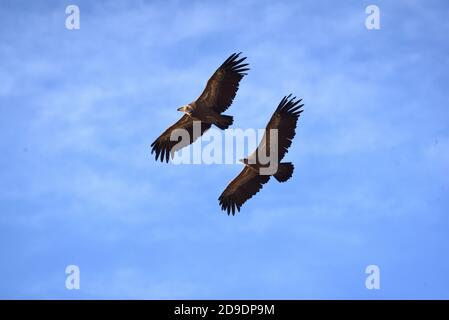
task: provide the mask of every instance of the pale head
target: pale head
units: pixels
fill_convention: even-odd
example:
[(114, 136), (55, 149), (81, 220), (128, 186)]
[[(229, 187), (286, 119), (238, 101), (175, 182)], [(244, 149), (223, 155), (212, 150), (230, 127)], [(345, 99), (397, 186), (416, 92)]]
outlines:
[(193, 108), (189, 105), (185, 105), (181, 107), (176, 110), (184, 113), (188, 115), (191, 115), (193, 111)]

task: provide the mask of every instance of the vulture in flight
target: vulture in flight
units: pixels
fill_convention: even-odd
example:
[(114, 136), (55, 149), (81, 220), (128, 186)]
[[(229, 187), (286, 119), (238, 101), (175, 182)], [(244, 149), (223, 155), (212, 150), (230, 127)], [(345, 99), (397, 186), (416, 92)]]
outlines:
[[(243, 63), (246, 57), (240, 57), (240, 53), (234, 53), (225, 60), (208, 81), (204, 90), (197, 100), (177, 109), (185, 114), (180, 119), (161, 134), (151, 145), (151, 154), (155, 153), (155, 159), (168, 162), (169, 160), (169, 154), (172, 158), (176, 151), (192, 143), (213, 125), (223, 130), (229, 127), (233, 122), (233, 117), (228, 115), (222, 115), (223, 112), (229, 108), (235, 97), (239, 87), (239, 82), (246, 74), (245, 72), (249, 70), (248, 63)], [(176, 129), (182, 129), (189, 135), (187, 141), (176, 135)], [(171, 139), (172, 133), (175, 135)], [(193, 130), (197, 128), (200, 130)], [(173, 142), (173, 138), (176, 138)]]
[[(235, 179), (231, 181), (218, 199), (221, 206), (222, 210), (227, 211), (228, 216), (231, 212), (234, 216), (236, 210), (240, 211), (241, 206), (261, 189), (270, 179), (271, 174), (261, 174), (260, 168), (269, 167), (264, 162), (259, 160), (259, 154), (269, 157), (272, 147), (277, 148), (278, 158), (277, 170), (273, 175), (276, 180), (280, 182), (285, 182), (293, 175), (294, 165), (290, 162), (281, 162), (288, 150), (295, 135), (295, 131), (298, 119), (302, 110), (303, 104), (298, 105), (303, 99), (295, 101), (296, 97), (291, 98), (291, 94), (283, 98), (271, 118), (265, 130), (264, 135), (256, 151), (247, 158), (239, 160), (245, 164), (243, 169)], [(277, 129), (277, 142), (275, 138), (270, 144), (270, 129)]]

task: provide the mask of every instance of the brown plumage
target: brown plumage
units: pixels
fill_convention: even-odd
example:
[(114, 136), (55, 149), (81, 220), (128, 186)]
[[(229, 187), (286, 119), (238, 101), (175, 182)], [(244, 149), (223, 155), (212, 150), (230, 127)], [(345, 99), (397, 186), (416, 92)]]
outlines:
[(278, 154), (278, 170), (272, 175), (280, 182), (285, 182), (292, 176), (294, 168), (293, 164), (289, 162), (281, 163), (290, 146), (295, 135), (295, 131), (298, 119), (302, 110), (303, 104), (299, 105), (302, 99), (295, 101), (296, 97), (290, 98), (290, 95), (283, 98), (268, 123), (263, 137), (257, 149), (247, 158), (242, 161), (245, 165), (244, 169), (241, 172), (235, 179), (230, 182), (219, 198), (219, 203), (223, 211), (227, 211), (228, 216), (231, 212), (234, 216), (236, 210), (240, 211), (241, 206), (249, 199), (257, 193), (270, 179), (271, 175), (261, 175), (259, 169), (263, 166), (258, 159), (258, 154), (271, 155), (270, 142), (270, 129), (277, 129), (277, 141), (273, 142)]
[[(162, 133), (151, 145), (152, 149), (151, 154), (155, 153), (155, 159), (168, 162), (170, 156), (173, 157), (174, 152), (192, 143), (214, 124), (221, 129), (227, 129), (233, 122), (233, 116), (221, 115), (232, 103), (238, 90), (240, 81), (246, 74), (245, 72), (249, 70), (247, 63), (243, 63), (246, 57), (240, 58), (240, 54), (234, 53), (223, 62), (208, 81), (206, 86), (199, 98), (195, 101), (178, 109), (185, 113), (182, 118)], [(172, 142), (170, 138), (176, 129), (185, 129), (189, 134), (189, 139), (184, 141), (180, 137), (176, 140)], [(202, 121), (200, 130), (196, 133), (194, 129), (194, 122)]]

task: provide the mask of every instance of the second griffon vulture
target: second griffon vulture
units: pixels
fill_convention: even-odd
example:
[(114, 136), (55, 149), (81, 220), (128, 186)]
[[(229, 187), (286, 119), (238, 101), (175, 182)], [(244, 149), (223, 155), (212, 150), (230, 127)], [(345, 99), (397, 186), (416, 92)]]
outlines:
[[(263, 154), (268, 155), (272, 154), (272, 148), (276, 148), (277, 154), (277, 170), (273, 175), (276, 180), (280, 182), (285, 182), (293, 175), (294, 165), (290, 162), (281, 163), (290, 146), (295, 135), (295, 131), (298, 119), (302, 110), (303, 104), (299, 105), (302, 99), (295, 101), (296, 97), (290, 98), (290, 95), (283, 98), (268, 123), (261, 141), (255, 152), (248, 157), (240, 161), (245, 164), (244, 168), (236, 178), (231, 181), (218, 199), (221, 206), (222, 210), (227, 211), (228, 216), (231, 212), (234, 216), (236, 210), (240, 211), (241, 206), (261, 189), (265, 183), (269, 181), (271, 174), (262, 174), (260, 169), (266, 165), (261, 162), (258, 155)], [(277, 142), (275, 136), (271, 137), (272, 129), (277, 130)], [(272, 140), (270, 144), (270, 137)]]
[[(243, 63), (246, 57), (240, 58), (240, 54), (234, 53), (225, 60), (208, 81), (206, 87), (198, 99), (193, 102), (179, 108), (178, 110), (184, 113), (180, 120), (163, 132), (151, 145), (152, 149), (151, 154), (155, 153), (155, 159), (168, 162), (169, 156), (173, 156), (174, 152), (192, 143), (214, 124), (219, 128), (224, 130), (230, 126), (233, 122), (233, 117), (221, 114), (230, 107), (235, 97), (238, 90), (240, 81), (249, 69), (247, 63)], [(174, 141), (171, 140), (172, 133), (177, 129), (184, 129), (189, 135), (188, 141), (183, 141), (180, 136)], [(199, 121), (200, 126), (198, 132), (194, 129), (194, 121)]]

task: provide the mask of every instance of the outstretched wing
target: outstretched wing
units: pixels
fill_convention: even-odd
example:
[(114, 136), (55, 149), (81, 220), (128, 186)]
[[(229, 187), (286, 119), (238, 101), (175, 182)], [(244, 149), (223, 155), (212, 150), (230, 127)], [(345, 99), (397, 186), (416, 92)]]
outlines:
[(298, 119), (302, 111), (303, 104), (300, 104), (302, 99), (295, 101), (296, 97), (291, 98), (291, 93), (289, 96), (285, 96), (281, 101), (278, 106), (267, 125), (264, 135), (258, 147), (248, 158), (254, 161), (255, 157), (258, 155), (263, 155), (267, 156), (271, 155), (270, 144), (271, 135), (269, 130), (273, 129), (277, 130), (277, 141), (273, 141), (273, 147), (277, 147), (278, 157), (279, 162), (283, 159), (289, 148), (295, 135), (295, 131)]
[(209, 107), (215, 109), (216, 112), (221, 113), (225, 111), (232, 103), (238, 90), (240, 81), (249, 69), (247, 67), (249, 63), (242, 63), (247, 57), (240, 58), (240, 53), (238, 54), (234, 53), (219, 67), (208, 81), (206, 87), (200, 96), (195, 102), (199, 107)]
[[(169, 155), (173, 156), (174, 152), (192, 143), (212, 126), (210, 124), (198, 121), (194, 125), (194, 122), (190, 116), (185, 115), (173, 125), (166, 130), (151, 144), (151, 154), (155, 153), (155, 159), (163, 162), (165, 158), (168, 163)], [(195, 125), (198, 129), (194, 130)]]
[(263, 186), (263, 185), (269, 181), (270, 177), (269, 175), (260, 175), (255, 171), (251, 169), (247, 166), (246, 166), (237, 177), (229, 183), (229, 184), (218, 199), (221, 206), (222, 210), (227, 211), (228, 215), (232, 212), (233, 216), (235, 214), (235, 210), (240, 211), (240, 207), (249, 199), (259, 191)]

